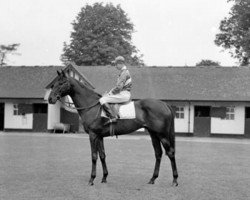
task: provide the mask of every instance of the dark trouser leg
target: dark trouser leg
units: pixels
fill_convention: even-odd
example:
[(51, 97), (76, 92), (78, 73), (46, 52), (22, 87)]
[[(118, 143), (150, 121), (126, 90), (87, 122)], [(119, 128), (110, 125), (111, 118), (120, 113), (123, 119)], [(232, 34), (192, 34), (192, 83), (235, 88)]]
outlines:
[(116, 122), (116, 117), (111, 108), (110, 109), (110, 105), (108, 103), (104, 103), (106, 104), (103, 104), (103, 107), (106, 112), (108, 116), (111, 120), (110, 122)]

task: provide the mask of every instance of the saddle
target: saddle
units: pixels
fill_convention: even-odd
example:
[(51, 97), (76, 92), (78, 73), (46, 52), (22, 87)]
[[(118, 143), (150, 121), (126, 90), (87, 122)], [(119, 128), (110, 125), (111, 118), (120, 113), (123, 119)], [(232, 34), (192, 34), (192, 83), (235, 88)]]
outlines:
[(116, 116), (119, 118), (120, 118), (120, 114), (119, 111), (120, 107), (128, 104), (132, 101), (130, 99), (128, 102), (120, 103), (109, 103), (110, 107), (112, 111), (115, 115)]
[[(109, 103), (110, 108), (117, 118), (124, 119), (131, 119), (135, 118), (135, 111), (134, 102), (130, 100), (130, 101), (122, 103)], [(107, 117), (105, 110), (103, 108), (101, 115), (103, 117)]]

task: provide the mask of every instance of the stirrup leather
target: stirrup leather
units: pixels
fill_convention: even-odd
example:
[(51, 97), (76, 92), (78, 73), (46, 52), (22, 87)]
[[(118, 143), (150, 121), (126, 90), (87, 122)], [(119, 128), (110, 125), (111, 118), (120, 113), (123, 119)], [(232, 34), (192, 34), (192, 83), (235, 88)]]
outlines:
[(104, 123), (104, 125), (113, 124), (111, 123), (116, 123), (117, 122), (117, 118), (109, 118), (107, 122)]

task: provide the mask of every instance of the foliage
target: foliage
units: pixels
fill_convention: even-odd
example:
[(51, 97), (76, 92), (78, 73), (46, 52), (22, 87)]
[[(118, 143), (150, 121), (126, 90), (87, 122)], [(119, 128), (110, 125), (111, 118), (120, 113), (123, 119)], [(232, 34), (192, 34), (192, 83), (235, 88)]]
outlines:
[(7, 55), (12, 54), (16, 54), (15, 52), (20, 45), (21, 44), (16, 44), (15, 42), (14, 44), (6, 45), (0, 45), (0, 66), (3, 66), (7, 64), (6, 62), (7, 58)]
[(139, 51), (131, 42), (132, 36), (131, 36), (134, 31), (134, 25), (130, 21), (127, 15), (118, 4), (116, 7), (111, 3), (104, 5), (101, 3), (96, 3), (92, 5), (87, 5), (81, 9), (80, 13), (77, 15), (76, 20), (72, 23), (73, 27), (73, 32), (71, 32), (71, 39), (70, 44), (64, 43), (63, 53), (61, 58), (64, 63), (71, 61), (75, 62), (78, 65), (88, 66), (97, 65), (108, 65), (116, 56), (121, 55), (125, 57), (127, 63), (131, 65), (143, 65), (142, 55), (138, 55)]
[(215, 61), (209, 60), (203, 60), (205, 59), (201, 60), (200, 62), (196, 63), (196, 66), (220, 66), (220, 63)]
[(215, 44), (229, 50), (232, 56), (238, 59), (241, 65), (249, 65), (250, 51), (250, 1), (248, 0), (228, 0), (228, 2), (233, 2), (233, 5), (230, 12), (228, 17), (225, 18), (221, 21), (219, 29), (220, 29), (220, 33), (216, 34)]

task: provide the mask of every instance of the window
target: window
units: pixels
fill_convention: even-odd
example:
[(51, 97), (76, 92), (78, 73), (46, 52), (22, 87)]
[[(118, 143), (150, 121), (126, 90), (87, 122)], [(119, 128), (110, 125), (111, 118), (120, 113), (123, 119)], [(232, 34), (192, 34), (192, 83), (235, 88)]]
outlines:
[(180, 106), (177, 106), (175, 111), (176, 115), (176, 118), (179, 119), (184, 119), (184, 107)]
[(20, 115), (18, 107), (18, 104), (13, 104), (13, 114), (16, 115)]
[(227, 107), (226, 110), (226, 118), (224, 119), (229, 120), (234, 120), (235, 118), (235, 108), (233, 107)]
[(75, 78), (75, 72), (74, 71), (70, 71), (70, 73), (69, 71), (70, 77)]

